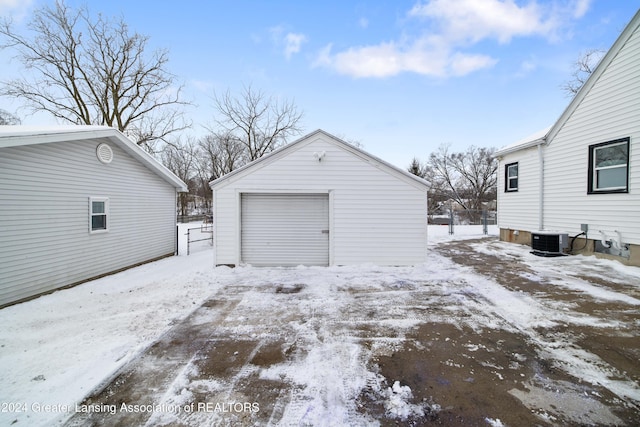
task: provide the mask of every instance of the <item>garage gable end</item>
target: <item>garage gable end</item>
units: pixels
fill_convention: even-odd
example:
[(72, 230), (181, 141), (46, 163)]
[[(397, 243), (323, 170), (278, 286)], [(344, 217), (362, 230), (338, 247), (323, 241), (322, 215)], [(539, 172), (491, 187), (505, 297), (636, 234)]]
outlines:
[[(426, 189), (428, 185), (426, 181), (375, 156), (326, 132), (322, 130), (317, 130), (254, 161), (210, 182), (211, 189), (220, 188), (240, 179), (245, 176), (270, 165), (305, 148), (309, 148), (307, 159), (310, 164), (321, 163), (330, 156), (329, 150), (323, 149), (325, 147), (347, 153), (387, 173), (420, 189)], [(292, 173), (297, 172), (292, 169)]]
[(258, 266), (284, 266), (307, 265), (317, 266), (374, 263), (382, 265), (408, 265), (424, 262), (426, 257), (427, 237), (427, 185), (424, 181), (321, 131), (312, 134), (219, 179), (212, 182), (215, 264), (248, 264)]

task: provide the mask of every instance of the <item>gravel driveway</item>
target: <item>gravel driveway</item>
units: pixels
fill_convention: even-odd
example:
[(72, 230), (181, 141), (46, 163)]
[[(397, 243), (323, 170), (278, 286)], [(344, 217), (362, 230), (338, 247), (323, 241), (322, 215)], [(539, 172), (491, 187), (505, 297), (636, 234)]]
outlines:
[(485, 239), (440, 244), (431, 248), (431, 262), (418, 267), (351, 267), (272, 269), (245, 268), (214, 270), (226, 283), (217, 293), (130, 363), (76, 408), (67, 426), (134, 425), (437, 425), (483, 426), (562, 425), (636, 425), (640, 411), (640, 272), (591, 257), (536, 258), (524, 247)]

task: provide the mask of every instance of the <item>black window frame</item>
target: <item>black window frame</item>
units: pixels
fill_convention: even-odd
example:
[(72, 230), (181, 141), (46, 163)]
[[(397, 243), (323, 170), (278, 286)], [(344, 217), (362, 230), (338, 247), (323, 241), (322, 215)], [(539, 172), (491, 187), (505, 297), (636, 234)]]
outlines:
[[(588, 173), (587, 194), (613, 194), (620, 193), (624, 194), (629, 192), (630, 153), (630, 136), (591, 145), (588, 148)], [(595, 176), (596, 169), (594, 163), (596, 150), (600, 148), (616, 144), (626, 144), (627, 148), (626, 175), (625, 185), (624, 188), (610, 189), (596, 189)]]
[[(507, 192), (517, 192), (519, 188), (519, 162), (513, 162), (505, 165), (504, 173), (505, 181), (504, 191)], [(510, 187), (509, 183), (510, 179), (509, 174), (509, 168), (514, 165), (517, 167), (516, 184), (515, 188)]]

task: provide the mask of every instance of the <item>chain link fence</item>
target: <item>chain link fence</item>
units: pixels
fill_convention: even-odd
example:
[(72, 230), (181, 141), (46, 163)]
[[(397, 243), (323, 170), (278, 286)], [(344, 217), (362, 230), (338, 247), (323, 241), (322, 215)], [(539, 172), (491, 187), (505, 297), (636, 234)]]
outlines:
[(483, 225), (483, 234), (488, 234), (488, 226), (497, 224), (497, 211), (479, 210), (449, 210), (448, 213), (441, 215), (429, 217), (429, 224), (436, 224), (447, 225), (449, 228), (449, 234), (451, 235), (455, 234), (455, 227), (458, 225)]

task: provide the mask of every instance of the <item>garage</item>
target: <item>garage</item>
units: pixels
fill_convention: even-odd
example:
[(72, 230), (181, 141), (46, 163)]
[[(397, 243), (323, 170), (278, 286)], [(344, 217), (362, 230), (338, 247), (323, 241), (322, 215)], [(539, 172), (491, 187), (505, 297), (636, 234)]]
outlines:
[(324, 266), (329, 265), (329, 194), (303, 194), (243, 193), (241, 197), (241, 262), (257, 266), (268, 266), (272, 265), (289, 266), (303, 265)]
[(317, 130), (211, 182), (214, 249), (214, 265), (291, 266), (333, 266), (369, 263), (379, 265), (413, 265), (425, 262), (427, 255), (427, 182), (321, 130)]

